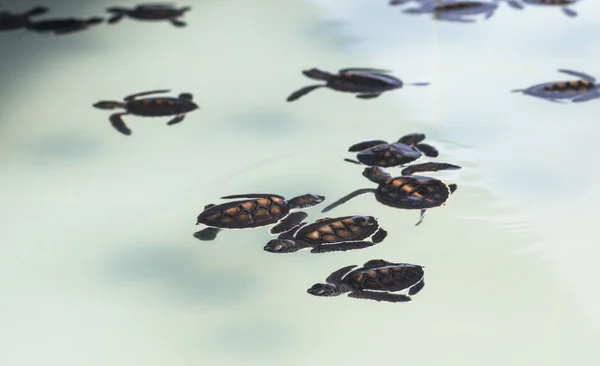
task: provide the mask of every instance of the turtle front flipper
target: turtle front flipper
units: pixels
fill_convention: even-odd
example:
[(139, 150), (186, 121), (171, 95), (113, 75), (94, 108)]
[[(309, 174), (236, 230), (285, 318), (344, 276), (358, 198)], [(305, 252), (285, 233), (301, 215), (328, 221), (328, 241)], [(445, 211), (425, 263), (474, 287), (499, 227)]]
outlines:
[(391, 70), (378, 69), (374, 68), (345, 68), (338, 71), (339, 74), (356, 73), (391, 73)]
[(418, 222), (414, 225), (417, 226), (419, 226), (422, 222), (424, 219), (425, 215), (427, 211), (426, 209), (421, 209), (420, 213), (420, 217)]
[(271, 227), (270, 232), (272, 234), (279, 234), (283, 232), (286, 232), (299, 225), (308, 215), (306, 212), (300, 211), (298, 212), (294, 212), (290, 214), (282, 220), (275, 226)]
[(356, 298), (361, 299), (368, 299), (377, 301), (396, 302), (410, 302), (411, 298), (405, 295), (397, 294), (384, 293), (363, 291), (356, 291), (348, 293), (348, 297)]
[(182, 122), (185, 118), (185, 114), (181, 114), (174, 117), (174, 118), (167, 122), (167, 125), (173, 125)]
[(312, 91), (319, 88), (325, 87), (325, 85), (311, 85), (313, 86), (308, 86), (300, 89), (290, 95), (286, 100), (287, 102), (291, 102), (296, 100), (302, 97)]
[(226, 199), (247, 198), (265, 198), (274, 197), (282, 199), (284, 199), (284, 197), (279, 195), (271, 194), (254, 193), (250, 193), (248, 194), (243, 194), (224, 196), (220, 198), (222, 199)]
[(600, 91), (599, 89), (595, 89), (578, 97), (573, 99), (572, 102), (578, 103), (579, 102), (583, 102), (595, 99), (600, 98)]
[(170, 91), (170, 89), (165, 89), (163, 90), (155, 90), (143, 92), (138, 93), (126, 96), (124, 99), (124, 100), (128, 102), (133, 100), (138, 97), (154, 94), (171, 92)]
[(301, 222), (301, 223), (287, 231), (282, 232), (277, 238), (279, 240), (289, 240), (294, 238), (295, 233), (303, 227), (307, 225), (307, 222)]
[(439, 151), (434, 147), (428, 144), (420, 143), (415, 145), (415, 147), (425, 155), (428, 157), (438, 157), (439, 155)]
[(202, 241), (210, 241), (214, 240), (217, 236), (221, 229), (212, 227), (208, 227), (204, 229), (199, 231), (198, 231), (193, 234), (194, 237)]
[(385, 141), (381, 140), (368, 140), (370, 141), (365, 141), (352, 145), (348, 150), (348, 152), (358, 152), (380, 145), (384, 145), (389, 144)]
[(565, 15), (571, 17), (577, 17), (578, 13), (572, 10), (567, 7), (563, 7), (562, 10)]
[(428, 162), (426, 163), (422, 163), (409, 166), (403, 169), (401, 172), (402, 175), (411, 175), (418, 172), (432, 172), (444, 170), (457, 170), (462, 168), (459, 166), (446, 163), (436, 163)]
[(122, 20), (129, 10), (125, 8), (119, 7), (111, 7), (106, 9), (107, 12), (114, 14), (114, 15), (110, 17), (107, 21), (108, 24), (114, 24)]
[(339, 206), (360, 195), (368, 193), (373, 193), (377, 190), (370, 188), (367, 189), (360, 189), (353, 192), (343, 197), (324, 208), (321, 212), (324, 213), (329, 211), (333, 209), (334, 208)]
[(345, 251), (350, 250), (361, 249), (369, 247), (375, 245), (375, 243), (366, 241), (354, 241), (350, 242), (345, 242), (337, 244), (332, 244), (320, 245), (312, 249), (310, 253), (322, 253), (340, 251)]
[(449, 184), (448, 187), (450, 191), (451, 195), (453, 193), (457, 190), (457, 184)]
[(118, 113), (111, 115), (109, 119), (112, 125), (116, 130), (125, 135), (131, 135), (132, 131), (128, 128), (122, 118), (122, 116), (127, 114), (129, 113)]
[(49, 10), (49, 8), (44, 6), (37, 6), (29, 10), (23, 14), (26, 17), (28, 17), (40, 15), (47, 13)]
[(378, 97), (382, 94), (380, 93), (370, 93), (368, 94), (360, 94), (356, 95), (356, 98), (361, 99), (373, 99)]
[(326, 282), (332, 284), (339, 284), (342, 282), (343, 276), (349, 272), (354, 268), (358, 266), (356, 265), (351, 265), (344, 267), (337, 270), (332, 273), (326, 278)]
[(593, 83), (594, 83), (596, 79), (592, 76), (585, 73), (572, 70), (564, 69), (557, 69), (558, 72), (566, 74), (587, 80)]
[(425, 134), (417, 133), (413, 133), (401, 137), (400, 139), (396, 142), (401, 143), (408, 145), (416, 145), (425, 140), (426, 136)]
[(186, 22), (184, 22), (180, 20), (175, 19), (171, 19), (170, 22), (173, 26), (178, 27), (185, 27), (187, 25)]
[(407, 293), (411, 296), (415, 295), (418, 293), (424, 288), (425, 284), (424, 279), (421, 280), (421, 281), (414, 286), (410, 288), (409, 292)]

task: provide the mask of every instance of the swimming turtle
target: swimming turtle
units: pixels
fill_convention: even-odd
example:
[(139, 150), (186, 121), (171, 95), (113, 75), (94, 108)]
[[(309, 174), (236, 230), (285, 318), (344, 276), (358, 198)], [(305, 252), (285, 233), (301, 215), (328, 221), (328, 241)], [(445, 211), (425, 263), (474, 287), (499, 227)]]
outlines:
[(333, 218), (328, 217), (322, 218), (309, 225), (304, 222), (288, 232), (282, 233), (279, 237), (268, 242), (263, 250), (274, 253), (289, 253), (311, 248), (311, 253), (320, 253), (358, 249), (369, 247), (379, 243), (383, 241), (388, 234), (379, 224), (377, 219), (372, 216), (347, 216), (343, 217)]
[(413, 133), (403, 136), (396, 142), (390, 144), (382, 140), (374, 140), (364, 141), (351, 146), (348, 150), (350, 152), (358, 152), (357, 157), (358, 161), (350, 159), (344, 159), (345, 161), (357, 164), (362, 164), (372, 166), (389, 167), (400, 166), (416, 160), (423, 155), (430, 157), (436, 157), (440, 154), (435, 147), (421, 142), (426, 138), (424, 134)]
[[(424, 288), (424, 267), (419, 265), (403, 263), (393, 263), (380, 259), (374, 259), (366, 262), (363, 267), (352, 270), (356, 265), (346, 266), (332, 273), (326, 279), (326, 284), (318, 283), (307, 290), (310, 295), (330, 297), (348, 293), (348, 297), (390, 302), (408, 302), (412, 300), (410, 296), (414, 296)], [(408, 289), (408, 296), (397, 292)]]
[(596, 79), (590, 75), (580, 72), (563, 69), (558, 69), (559, 72), (578, 77), (580, 80), (553, 82), (549, 82), (536, 85), (523, 89), (512, 90), (513, 93), (518, 92), (535, 97), (541, 98), (553, 102), (563, 102), (563, 100), (569, 100), (573, 102), (583, 102), (598, 98), (600, 97), (600, 85), (595, 83)]
[(139, 97), (152, 94), (169, 92), (170, 90), (166, 90), (156, 90), (138, 93), (124, 97), (124, 102), (112, 101), (101, 101), (94, 104), (93, 106), (100, 109), (107, 109), (124, 108), (127, 112), (114, 114), (109, 117), (111, 123), (116, 130), (126, 135), (131, 135), (131, 131), (124, 123), (122, 116), (129, 114), (140, 116), (152, 117), (165, 116), (176, 116), (166, 123), (171, 126), (184, 120), (185, 114), (199, 108), (192, 100), (193, 96), (189, 93), (181, 93), (177, 98), (167, 97), (155, 97), (138, 99)]
[[(347, 68), (339, 70), (337, 75), (315, 68), (301, 71), (304, 75), (312, 79), (325, 81), (326, 84), (313, 85), (302, 88), (291, 94), (287, 99), (288, 103), (294, 101), (316, 89), (324, 87), (343, 92), (356, 93), (356, 97), (362, 99), (370, 99), (378, 97), (384, 92), (400, 88), (405, 84), (402, 81), (392, 76), (386, 74), (391, 71), (386, 70), (367, 68)], [(429, 85), (429, 83), (412, 83), (411, 85)]]
[(67, 18), (52, 19), (34, 22), (29, 22), (26, 27), (29, 31), (33, 31), (39, 33), (52, 33), (56, 35), (61, 35), (84, 30), (89, 28), (94, 25), (100, 24), (105, 20), (100, 17), (92, 17), (87, 19)]
[(469, 1), (462, 1), (444, 2), (440, 0), (436, 0), (432, 2), (421, 2), (420, 7), (403, 10), (403, 12), (409, 14), (424, 14), (428, 13), (433, 14), (434, 19), (438, 20), (465, 23), (472, 23), (476, 21), (467, 17), (482, 14), (486, 14), (484, 19), (488, 19), (493, 16), (498, 7), (497, 0), (493, 0), (494, 2)]
[(402, 170), (401, 176), (393, 177), (381, 167), (373, 166), (365, 168), (362, 174), (371, 181), (378, 184), (378, 188), (359, 189), (343, 197), (324, 208), (321, 212), (327, 212), (340, 205), (362, 194), (373, 193), (377, 201), (386, 206), (403, 209), (420, 209), (420, 218), (415, 226), (420, 225), (428, 208), (443, 206), (449, 197), (457, 188), (457, 184), (447, 184), (440, 180), (431, 177), (411, 175), (418, 172), (462, 169), (458, 166), (445, 163), (433, 163), (429, 162), (409, 166)]
[(191, 7), (187, 6), (178, 8), (171, 4), (167, 3), (149, 3), (147, 4), (141, 4), (133, 8), (115, 7), (111, 7), (107, 9), (107, 12), (114, 14), (108, 21), (108, 24), (112, 24), (116, 23), (126, 16), (133, 19), (153, 21), (156, 20), (168, 20), (173, 25), (177, 27), (182, 27), (186, 26), (186, 23), (176, 18), (183, 16), (186, 12), (191, 10)]
[(553, 6), (560, 7), (564, 14), (570, 17), (575, 17), (579, 14), (573, 10), (568, 8), (580, 0), (517, 0), (506, 0), (509, 5), (515, 9), (521, 10), (524, 8), (522, 4), (532, 5), (549, 6)]
[(203, 224), (208, 227), (193, 234), (197, 239), (205, 241), (214, 240), (221, 229), (246, 229), (277, 224), (270, 229), (270, 234), (279, 234), (290, 230), (302, 222), (308, 215), (304, 212), (290, 212), (293, 210), (306, 208), (314, 206), (324, 201), (326, 197), (313, 194), (306, 194), (287, 200), (283, 196), (272, 194), (244, 194), (221, 197), (223, 199), (230, 199), (245, 198), (241, 200), (216, 205), (212, 204), (205, 205), (203, 212), (198, 216), (196, 225)]
[(42, 6), (37, 6), (23, 13), (14, 13), (7, 11), (0, 11), (0, 31), (10, 31), (25, 28), (30, 21), (30, 17), (41, 15), (47, 13), (49, 10), (49, 8)]

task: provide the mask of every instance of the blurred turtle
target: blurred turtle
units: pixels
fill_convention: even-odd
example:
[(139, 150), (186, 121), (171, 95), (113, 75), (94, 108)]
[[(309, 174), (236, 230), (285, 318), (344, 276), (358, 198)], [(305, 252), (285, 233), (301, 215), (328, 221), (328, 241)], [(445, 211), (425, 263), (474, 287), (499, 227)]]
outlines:
[(517, 89), (512, 91), (513, 93), (518, 92), (535, 97), (541, 98), (553, 102), (563, 102), (563, 100), (569, 100), (572, 102), (583, 102), (599, 98), (600, 96), (600, 85), (596, 84), (596, 79), (590, 75), (580, 72), (563, 69), (558, 69), (559, 72), (574, 76), (580, 78), (579, 80), (564, 81), (556, 82), (558, 81), (544, 83), (532, 86), (525, 89)]
[(530, 5), (548, 6), (560, 7), (563, 13), (567, 16), (571, 17), (575, 17), (579, 14), (573, 10), (569, 8), (580, 0), (506, 0), (509, 5), (515, 9), (521, 10), (524, 9), (523, 4)]
[(485, 19), (490, 19), (498, 8), (497, 1), (499, 0), (493, 0), (494, 2), (471, 1), (472, 0), (447, 2), (439, 0), (431, 2), (421, 2), (420, 7), (403, 10), (403, 12), (409, 14), (433, 14), (434, 19), (438, 20), (465, 23), (472, 23), (476, 21), (467, 17), (485, 14)]
[(427, 137), (423, 134), (413, 133), (402, 137), (396, 142), (391, 144), (382, 140), (374, 140), (364, 141), (351, 146), (348, 150), (350, 152), (358, 152), (357, 157), (358, 161), (350, 159), (343, 160), (356, 164), (362, 164), (371, 166), (390, 167), (401, 166), (419, 159), (423, 155), (430, 157), (436, 157), (440, 154), (435, 147), (421, 142)]
[(312, 194), (301, 195), (288, 200), (279, 195), (271, 194), (261, 194), (254, 193), (250, 194), (232, 195), (220, 198), (227, 199), (245, 198), (242, 200), (234, 201), (217, 205), (213, 204), (206, 205), (203, 212), (198, 216), (196, 225), (203, 224), (208, 227), (195, 233), (194, 237), (200, 240), (207, 241), (214, 240), (221, 229), (246, 229), (274, 225), (270, 230), (270, 234), (279, 234), (290, 230), (302, 222), (308, 215), (304, 212), (292, 212), (293, 210), (306, 208), (314, 206), (324, 201), (326, 197)]
[(146, 4), (141, 4), (133, 8), (115, 7), (111, 7), (107, 9), (107, 12), (114, 14), (108, 21), (108, 24), (114, 24), (120, 21), (125, 16), (134, 19), (148, 21), (153, 21), (168, 20), (173, 25), (177, 27), (183, 27), (187, 24), (179, 19), (177, 19), (192, 9), (188, 6), (178, 8), (171, 4), (167, 3), (150, 3)]
[[(334, 74), (315, 68), (302, 71), (304, 75), (312, 79), (325, 81), (325, 84), (312, 85), (300, 89), (290, 95), (287, 99), (288, 103), (294, 101), (316, 89), (326, 87), (338, 91), (351, 93), (355, 93), (357, 98), (364, 99), (370, 99), (379, 97), (384, 92), (400, 88), (404, 85), (402, 81), (392, 76), (386, 74), (391, 71), (377, 69), (365, 68), (348, 68), (339, 70), (338, 74)], [(408, 85), (429, 85), (429, 83), (414, 83)]]
[[(348, 293), (348, 297), (390, 302), (410, 302), (412, 296), (420, 292), (425, 287), (424, 276), (424, 266), (404, 263), (393, 263), (380, 259), (373, 259), (365, 263), (363, 267), (352, 270), (357, 265), (346, 266), (332, 273), (326, 279), (326, 284), (319, 283), (306, 290), (310, 295), (329, 297)], [(397, 292), (408, 289), (408, 296)]]
[(347, 216), (336, 218), (322, 218), (311, 224), (301, 223), (297, 228), (281, 234), (279, 237), (268, 242), (263, 250), (274, 253), (289, 253), (298, 251), (304, 249), (311, 249), (311, 253), (321, 253), (337, 251), (342, 251), (366, 248), (382, 242), (388, 234), (379, 224), (377, 219), (372, 216)]
[(87, 19), (67, 18), (61, 18), (45, 20), (34, 22), (29, 22), (26, 27), (27, 30), (39, 33), (51, 33), (55, 35), (62, 35), (88, 29), (92, 26), (100, 24), (105, 20), (100, 17), (92, 17)]
[(378, 185), (378, 188), (359, 189), (343, 197), (324, 208), (321, 212), (327, 212), (340, 205), (362, 194), (373, 193), (377, 201), (386, 206), (402, 209), (420, 209), (420, 218), (415, 226), (420, 225), (427, 210), (434, 207), (440, 207), (444, 205), (449, 197), (457, 188), (457, 184), (447, 184), (441, 180), (430, 177), (411, 175), (417, 172), (448, 170), (456, 170), (462, 167), (445, 163), (423, 163), (409, 166), (402, 170), (402, 175), (394, 178), (382, 168), (374, 166), (365, 168), (362, 175)]
[(171, 90), (154, 90), (130, 95), (124, 98), (124, 102), (114, 101), (101, 101), (94, 104), (93, 106), (100, 109), (107, 109), (124, 108), (125, 112), (112, 114), (109, 119), (115, 129), (125, 135), (131, 135), (131, 131), (123, 121), (122, 116), (129, 114), (148, 117), (171, 116), (176, 116), (168, 122), (167, 125), (173, 125), (184, 120), (185, 114), (199, 108), (192, 100), (193, 96), (189, 93), (181, 93), (177, 98), (169, 97), (162, 97), (140, 98), (139, 97), (152, 94), (169, 92)]
[(49, 8), (42, 6), (37, 6), (23, 13), (14, 13), (7, 11), (0, 11), (0, 31), (9, 31), (21, 29), (25, 28), (29, 23), (31, 17), (38, 16), (47, 13), (49, 10)]

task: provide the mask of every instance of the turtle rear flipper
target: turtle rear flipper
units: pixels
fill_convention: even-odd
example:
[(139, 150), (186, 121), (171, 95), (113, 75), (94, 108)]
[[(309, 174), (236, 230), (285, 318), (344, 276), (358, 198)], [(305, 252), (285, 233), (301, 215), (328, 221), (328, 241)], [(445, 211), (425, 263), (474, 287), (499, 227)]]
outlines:
[(122, 20), (125, 14), (119, 13), (121, 14), (116, 14), (111, 17), (107, 20), (107, 24), (114, 24)]
[(270, 232), (272, 234), (277, 234), (289, 231), (300, 224), (308, 215), (306, 212), (300, 211), (298, 212), (294, 212), (290, 214), (282, 220), (275, 226), (271, 227)]
[(186, 22), (179, 20), (175, 19), (171, 19), (170, 22), (173, 26), (178, 27), (185, 27), (187, 25)]
[(432, 172), (444, 170), (457, 170), (462, 168), (456, 165), (445, 163), (436, 163), (428, 162), (424, 163), (412, 165), (405, 168), (401, 171), (401, 174), (406, 176), (411, 175), (418, 172)]
[(174, 117), (174, 118), (167, 122), (167, 125), (173, 125), (182, 122), (185, 118), (185, 114), (181, 114)]
[(324, 213), (329, 211), (333, 209), (334, 208), (339, 206), (360, 195), (368, 193), (373, 193), (377, 190), (370, 188), (367, 189), (360, 189), (353, 192), (343, 197), (324, 208), (321, 212)]
[(420, 213), (420, 217), (418, 222), (414, 225), (417, 226), (419, 226), (422, 222), (424, 219), (425, 215), (427, 211), (426, 209), (421, 209)]
[(291, 102), (296, 100), (302, 97), (312, 91), (319, 88), (324, 87), (326, 86), (324, 85), (311, 85), (313, 86), (308, 86), (300, 89), (291, 94), (286, 100), (287, 102)]
[(408, 294), (411, 296), (415, 295), (421, 291), (424, 288), (425, 284), (424, 279), (421, 280), (421, 281), (414, 286), (410, 288)]
[(419, 143), (414, 146), (425, 155), (428, 157), (438, 157), (439, 155), (439, 151), (434, 147), (428, 144), (423, 143)]
[(453, 193), (457, 190), (457, 184), (449, 184), (448, 187), (450, 191), (451, 195)]
[(380, 145), (384, 145), (389, 144), (385, 141), (381, 140), (368, 140), (370, 141), (365, 141), (352, 145), (348, 150), (348, 152), (358, 152)]
[(348, 297), (356, 298), (361, 299), (368, 299), (377, 301), (396, 302), (409, 302), (412, 300), (409, 296), (398, 294), (383, 293), (375, 292), (359, 291), (348, 293)]
[(349, 242), (345, 242), (337, 244), (320, 245), (312, 249), (310, 253), (322, 253), (340, 251), (345, 251), (350, 250), (361, 249), (369, 247), (375, 245), (375, 243), (366, 241), (351, 241)]
[(118, 113), (110, 116), (110, 121), (113, 127), (118, 131), (123, 134), (128, 136), (132, 133), (131, 131), (126, 125), (122, 118), (122, 116), (127, 114), (129, 113)]
[(217, 236), (221, 229), (218, 228), (208, 227), (193, 234), (194, 237), (202, 241), (210, 241), (214, 240)]
[(370, 93), (368, 94), (362, 94), (356, 95), (356, 98), (363, 99), (373, 99), (378, 97), (382, 94), (380, 93)]
[(507, 0), (508, 5), (514, 9), (518, 10), (522, 10), (524, 9), (523, 5), (519, 2), (515, 0)]
[(577, 12), (576, 12), (572, 10), (567, 7), (563, 7), (562, 10), (565, 15), (571, 17), (576, 17), (578, 16)]
[(572, 102), (578, 103), (579, 102), (583, 102), (595, 99), (600, 98), (600, 90), (596, 89), (593, 90), (573, 99)]
[(371, 241), (375, 244), (381, 243), (386, 237), (387, 237), (388, 233), (387, 231), (380, 227), (378, 231), (371, 237)]

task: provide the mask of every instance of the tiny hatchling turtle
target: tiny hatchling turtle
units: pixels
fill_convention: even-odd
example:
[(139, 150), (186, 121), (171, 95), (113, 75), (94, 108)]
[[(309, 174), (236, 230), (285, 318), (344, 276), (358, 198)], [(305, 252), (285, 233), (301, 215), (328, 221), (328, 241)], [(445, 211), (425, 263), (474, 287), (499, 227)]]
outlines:
[(86, 19), (66, 18), (51, 19), (33, 22), (29, 22), (26, 27), (27, 30), (39, 33), (51, 33), (55, 35), (62, 35), (84, 30), (89, 29), (91, 26), (100, 24), (105, 20), (100, 17), (92, 17)]
[(306, 208), (314, 206), (324, 201), (326, 197), (313, 194), (306, 194), (287, 200), (283, 196), (272, 194), (244, 194), (221, 197), (223, 199), (231, 199), (244, 198), (244, 199), (216, 205), (212, 204), (205, 205), (203, 212), (198, 216), (196, 225), (203, 224), (208, 227), (193, 234), (197, 239), (205, 241), (214, 240), (221, 229), (246, 229), (274, 225), (270, 230), (270, 234), (279, 234), (292, 229), (302, 222), (309, 215), (301, 211), (292, 212), (293, 210)]
[(513, 93), (517, 92), (547, 100), (553, 102), (557, 102), (561, 103), (567, 100), (577, 103), (599, 98), (600, 96), (600, 85), (596, 83), (596, 79), (588, 74), (576, 71), (563, 69), (558, 69), (559, 72), (574, 76), (580, 78), (579, 80), (552, 82), (548, 82), (532, 86), (525, 89), (517, 89), (512, 91)]
[(147, 4), (141, 4), (133, 8), (117, 7), (111, 7), (107, 9), (107, 12), (114, 14), (108, 21), (108, 24), (114, 24), (120, 21), (125, 16), (136, 20), (153, 21), (168, 20), (173, 25), (177, 27), (182, 27), (186, 26), (186, 23), (178, 19), (192, 8), (188, 6), (177, 8), (171, 4), (159, 3)]
[(575, 17), (579, 14), (573, 10), (569, 8), (580, 0), (507, 0), (508, 4), (515, 9), (521, 10), (524, 8), (523, 4), (528, 5), (534, 5), (551, 7), (552, 6), (556, 7), (560, 7), (563, 13), (567, 16), (571, 17)]
[[(365, 263), (363, 267), (352, 270), (357, 265), (346, 266), (334, 272), (326, 278), (326, 284), (319, 283), (306, 290), (310, 295), (329, 297), (348, 293), (348, 297), (390, 302), (410, 302), (412, 296), (420, 292), (425, 287), (424, 276), (424, 266), (404, 263), (393, 263), (380, 259), (373, 259)], [(397, 292), (408, 289), (408, 296)]]
[(37, 6), (23, 13), (14, 13), (4, 10), (0, 12), (0, 31), (11, 31), (25, 28), (30, 22), (30, 18), (36, 16), (44, 14), (48, 12), (49, 8), (42, 6)]
[(274, 253), (290, 253), (305, 249), (311, 248), (311, 253), (320, 253), (351, 250), (364, 248), (372, 246), (383, 241), (388, 234), (379, 224), (377, 219), (372, 216), (347, 216), (335, 218), (322, 218), (309, 225), (305, 223), (301, 224), (293, 230), (283, 233), (279, 237), (268, 242), (263, 250)]
[(436, 1), (424, 2), (426, 1), (420, 2), (420, 8), (413, 8), (404, 10), (403, 12), (409, 14), (433, 14), (434, 19), (437, 20), (464, 23), (472, 23), (476, 21), (468, 17), (481, 14), (485, 14), (485, 19), (490, 19), (498, 8), (497, 0), (492, 0), (495, 2), (469, 1), (448, 1), (434, 0)]

